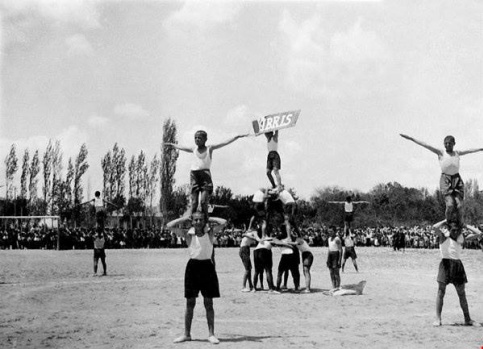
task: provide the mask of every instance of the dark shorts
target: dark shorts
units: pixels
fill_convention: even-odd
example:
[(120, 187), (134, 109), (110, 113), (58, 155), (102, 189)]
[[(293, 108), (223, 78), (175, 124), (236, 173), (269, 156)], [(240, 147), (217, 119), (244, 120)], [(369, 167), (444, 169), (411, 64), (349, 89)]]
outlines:
[(255, 206), (255, 213), (256, 217), (263, 220), (266, 219), (266, 215), (265, 204), (263, 203), (256, 203)]
[(200, 291), (204, 298), (220, 298), (219, 285), (215, 267), (211, 259), (205, 260), (198, 260), (190, 259), (187, 264), (185, 272), (185, 298), (197, 298)]
[(106, 212), (103, 210), (98, 210), (100, 211), (96, 211), (96, 222), (99, 227), (104, 228), (104, 224), (106, 216)]
[(345, 212), (344, 217), (344, 222), (350, 223), (353, 222), (354, 217), (354, 213), (352, 212)]
[(313, 263), (314, 258), (312, 253), (309, 251), (304, 251), (306, 252), (302, 252), (302, 256), (303, 266), (308, 268), (310, 269)]
[(462, 179), (459, 174), (452, 175), (442, 174), (440, 178), (440, 189), (443, 196), (451, 195), (458, 196), (462, 199), (464, 198), (464, 183)]
[(455, 285), (460, 285), (468, 282), (464, 267), (461, 260), (446, 259), (442, 259), (440, 263), (438, 272), (437, 281), (441, 283), (447, 284), (451, 283)]
[(96, 259), (100, 258), (104, 258), (106, 257), (105, 253), (105, 249), (94, 249), (94, 258)]
[(247, 271), (252, 269), (252, 266), (250, 258), (250, 248), (247, 246), (242, 246), (244, 247), (240, 247), (239, 254), (240, 257), (244, 266)]
[(273, 265), (272, 256), (272, 251), (264, 248), (254, 250), (254, 261), (255, 271), (261, 271), (265, 269), (272, 269)]
[(343, 258), (346, 259), (350, 258), (355, 259), (357, 258), (357, 255), (354, 247), (345, 247), (344, 254)]
[(282, 202), (280, 201), (282, 200), (268, 200), (268, 210), (269, 214), (273, 213), (274, 212), (284, 215), (284, 207)]
[(281, 169), (281, 160), (278, 152), (276, 151), (271, 151), (268, 153), (267, 160), (267, 170), (273, 170), (274, 168)]
[(190, 171), (190, 175), (191, 193), (196, 192), (205, 191), (211, 194), (213, 191), (213, 184), (211, 176), (210, 170), (207, 169), (203, 170)]
[(339, 261), (340, 252), (338, 251), (329, 251), (327, 259), (327, 267), (330, 269), (335, 269), (340, 268)]
[(281, 257), (278, 267), (278, 271), (281, 272), (290, 271), (294, 263), (294, 255), (292, 254), (282, 254)]
[(296, 204), (297, 203), (294, 202), (283, 205), (283, 210), (284, 214), (285, 214), (291, 217), (295, 215), (296, 208)]

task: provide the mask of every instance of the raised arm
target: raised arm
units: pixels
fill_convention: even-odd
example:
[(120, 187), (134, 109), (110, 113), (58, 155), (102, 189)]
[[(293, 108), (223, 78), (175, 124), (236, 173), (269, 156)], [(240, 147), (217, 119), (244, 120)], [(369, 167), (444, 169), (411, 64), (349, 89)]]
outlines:
[(182, 217), (174, 220), (167, 223), (166, 227), (168, 228), (172, 228), (178, 224), (179, 224), (183, 223), (187, 221), (191, 221), (190, 215), (186, 217)]
[(478, 152), (483, 151), (483, 148), (474, 148), (476, 149), (471, 149), (462, 151), (458, 151), (458, 153), (460, 156), (469, 154)]
[(246, 137), (249, 135), (247, 134), (242, 134), (233, 137), (223, 142), (213, 145), (210, 146), (211, 150), (219, 149), (220, 148), (225, 146), (231, 143), (240, 138)]
[(415, 139), (409, 136), (404, 134), (400, 134), (400, 136), (408, 140), (412, 141), (417, 144), (429, 150), (439, 156), (443, 155), (442, 154), (442, 151), (421, 141)]
[(187, 152), (191, 153), (193, 152), (193, 148), (179, 145), (175, 143), (170, 143), (166, 142), (165, 144), (164, 142), (164, 146), (170, 146), (176, 149)]
[(252, 226), (256, 218), (255, 216), (252, 216), (250, 219), (249, 225), (247, 230), (249, 231), (253, 230), (253, 227)]
[(447, 223), (446, 220), (446, 219), (434, 224), (432, 227), (431, 231), (430, 231), (433, 235), (437, 235), (441, 237), (443, 235), (444, 235), (443, 231), (440, 229)]
[(465, 225), (466, 228), (471, 231), (471, 234), (467, 235), (465, 238), (466, 240), (481, 236), (482, 234), (483, 236), (483, 232), (482, 232), (477, 228), (473, 226), (469, 225)]
[(222, 218), (213, 217), (209, 217), (208, 220), (208, 221), (212, 223), (216, 223), (221, 225), (225, 225), (227, 224), (227, 220)]

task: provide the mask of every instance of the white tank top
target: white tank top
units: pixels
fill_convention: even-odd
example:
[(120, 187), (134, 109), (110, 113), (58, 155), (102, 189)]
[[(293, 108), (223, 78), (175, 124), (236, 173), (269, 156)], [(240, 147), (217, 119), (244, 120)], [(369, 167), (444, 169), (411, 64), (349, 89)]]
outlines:
[(94, 248), (97, 249), (104, 249), (105, 241), (104, 237), (100, 238), (97, 235), (94, 240)]
[(446, 259), (450, 259), (457, 260), (461, 259), (462, 247), (463, 241), (464, 243), (464, 238), (462, 234), (458, 236), (457, 241), (454, 240), (449, 237), (448, 236), (444, 242), (440, 244), (440, 252), (441, 258)]
[(246, 236), (244, 237), (243, 237), (240, 243), (240, 247), (249, 247), (253, 245), (255, 241), (253, 239)]
[(297, 248), (298, 248), (300, 252), (310, 252), (310, 247), (306, 241), (302, 238), (297, 238), (296, 241), (298, 244), (297, 243)]
[(354, 242), (352, 238), (353, 237), (346, 237), (344, 241), (345, 245), (345, 247), (352, 247), (354, 246)]
[(210, 169), (212, 160), (210, 154), (210, 148), (209, 145), (206, 149), (206, 151), (202, 154), (198, 152), (198, 148), (197, 147), (193, 148), (193, 161), (191, 167), (191, 171)]
[[(281, 254), (285, 255), (286, 254), (293, 254), (293, 249), (290, 247), (284, 246), (280, 246), (281, 252)], [(281, 240), (282, 242), (286, 243), (290, 241), (290, 239), (286, 238), (285, 238)]]
[(459, 173), (460, 161), (459, 153), (455, 151), (453, 156), (449, 155), (446, 151), (443, 151), (443, 155), (439, 157), (439, 160), (441, 168), (442, 173), (449, 175), (454, 175), (458, 173)]
[(328, 244), (329, 251), (339, 251), (339, 248), (337, 243), (336, 243), (338, 240), (340, 244), (340, 240), (339, 237), (335, 237), (332, 241), (329, 237)]
[[(188, 247), (189, 253), (191, 259), (202, 260), (212, 259), (211, 258), (213, 251), (213, 244), (207, 232), (203, 236), (199, 237), (197, 235), (193, 235), (190, 243)], [(190, 228), (189, 234), (194, 232), (194, 228)]]
[(103, 200), (102, 198), (94, 198), (94, 206), (97, 208), (101, 207), (101, 209), (104, 205)]
[(254, 193), (254, 195), (252, 201), (256, 203), (260, 203), (264, 202), (264, 200), (265, 194), (260, 190), (259, 190)]
[(267, 148), (269, 152), (272, 151), (278, 151), (278, 142), (275, 141), (273, 136), (268, 142), (267, 140)]
[(270, 242), (268, 241), (260, 241), (255, 248), (255, 250), (261, 249), (264, 248), (266, 249), (271, 250), (272, 246)]
[(278, 197), (282, 202), (285, 205), (291, 203), (295, 203), (295, 201), (291, 194), (286, 190), (284, 188), (284, 190), (280, 192)]
[(345, 212), (350, 213), (354, 212), (353, 211), (353, 203), (351, 202), (345, 202), (344, 205)]

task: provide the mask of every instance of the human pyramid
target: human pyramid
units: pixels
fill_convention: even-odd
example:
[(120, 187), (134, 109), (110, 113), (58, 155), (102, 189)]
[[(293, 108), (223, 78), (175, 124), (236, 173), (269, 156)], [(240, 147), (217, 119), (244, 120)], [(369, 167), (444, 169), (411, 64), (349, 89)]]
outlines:
[[(308, 244), (302, 237), (295, 222), (296, 202), (294, 198), (282, 183), (280, 172), (281, 160), (278, 151), (278, 129), (264, 132), (267, 139), (268, 153), (266, 171), (271, 187), (258, 189), (253, 197), (254, 214), (240, 244), (240, 256), (245, 268), (242, 292), (257, 292), (258, 280), (263, 290), (263, 276), (265, 272), (268, 285), (268, 293), (279, 294), (281, 290), (287, 288), (288, 272), (292, 274), (295, 292), (299, 292), (300, 282), (299, 266), (301, 253), (306, 286), (303, 293), (311, 293), (311, 279), (310, 270), (314, 258)], [(194, 133), (195, 147), (180, 146), (174, 143), (163, 144), (193, 154), (190, 175), (191, 195), (189, 215), (169, 222), (166, 227), (173, 228), (180, 223), (191, 222), (191, 227), (187, 231), (179, 229), (175, 231), (186, 239), (190, 258), (187, 264), (185, 274), (185, 291), (186, 305), (184, 334), (174, 340), (175, 344), (191, 340), (191, 327), (196, 300), (200, 291), (204, 299), (209, 334), (208, 341), (216, 345), (220, 342), (214, 333), (214, 317), (213, 298), (220, 297), (218, 278), (216, 271), (213, 245), (215, 226), (208, 223), (216, 223), (218, 230), (226, 224), (225, 220), (208, 216), (208, 202), (213, 190), (210, 168), (213, 151), (229, 144), (240, 138), (248, 136), (248, 134), (238, 135), (218, 144), (207, 146), (208, 134), (201, 130)], [(341, 289), (339, 272), (342, 256), (342, 245), (334, 226), (330, 230), (328, 266), (330, 271), (333, 288), (330, 295), (344, 295), (361, 294), (366, 281)], [(278, 246), (282, 250), (275, 286), (272, 273), (272, 246)], [(251, 273), (250, 246), (255, 244), (254, 257), (255, 272), (252, 283)], [(285, 115), (282, 120), (291, 120)], [(282, 289), (282, 278), (284, 276), (284, 285)]]

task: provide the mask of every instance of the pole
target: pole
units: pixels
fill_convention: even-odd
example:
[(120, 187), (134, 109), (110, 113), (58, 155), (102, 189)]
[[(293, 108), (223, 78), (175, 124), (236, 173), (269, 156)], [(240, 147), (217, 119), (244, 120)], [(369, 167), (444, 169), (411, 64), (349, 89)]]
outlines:
[(59, 225), (60, 225), (58, 221), (57, 228), (57, 251), (61, 250), (60, 249), (60, 232)]

